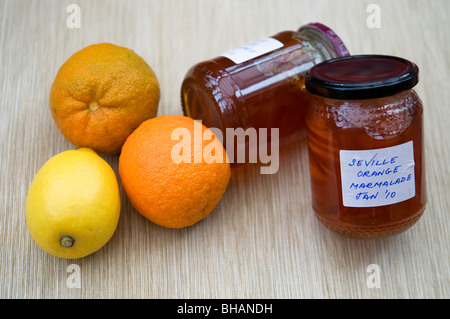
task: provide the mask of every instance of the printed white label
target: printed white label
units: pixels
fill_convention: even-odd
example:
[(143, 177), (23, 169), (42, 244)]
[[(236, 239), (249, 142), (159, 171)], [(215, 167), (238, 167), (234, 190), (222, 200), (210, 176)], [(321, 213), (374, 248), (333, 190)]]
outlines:
[(375, 207), (393, 204), (407, 200), (415, 196), (415, 186), (413, 142), (411, 141), (397, 146), (379, 149), (367, 150), (340, 150), (340, 157), (341, 177), (342, 185), (343, 205), (347, 207)]
[(249, 60), (277, 49), (283, 47), (283, 43), (275, 39), (271, 38), (265, 38), (260, 40), (221, 54), (223, 56), (231, 60), (236, 64), (238, 64)]

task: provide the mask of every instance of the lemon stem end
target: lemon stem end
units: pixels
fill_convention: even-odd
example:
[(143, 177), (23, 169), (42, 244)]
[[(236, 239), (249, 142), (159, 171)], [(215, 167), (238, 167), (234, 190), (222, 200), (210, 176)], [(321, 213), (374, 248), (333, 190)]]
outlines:
[(68, 236), (62, 236), (60, 240), (61, 245), (65, 247), (72, 247), (74, 243), (74, 239), (72, 237)]

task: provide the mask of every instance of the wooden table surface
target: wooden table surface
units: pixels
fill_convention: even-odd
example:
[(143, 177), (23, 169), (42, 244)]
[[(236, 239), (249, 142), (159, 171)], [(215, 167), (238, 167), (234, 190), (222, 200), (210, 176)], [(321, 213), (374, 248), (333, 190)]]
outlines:
[[(100, 1), (0, 0), (0, 127), (1, 131), (0, 236), (0, 298), (385, 298), (450, 298), (450, 204), (449, 200), (450, 178), (448, 127), (450, 116), (450, 26), (448, 22), (450, 0), (421, 1), (301, 0), (228, 0)], [(271, 175), (260, 175), (249, 169), (233, 170), (231, 181), (221, 201), (211, 215), (194, 226), (179, 230), (166, 229), (149, 222), (135, 211), (121, 189), (122, 211), (117, 231), (107, 245), (92, 255), (76, 261), (54, 258), (41, 250), (32, 239), (26, 226), (24, 205), (28, 188), (36, 172), (53, 155), (74, 147), (62, 136), (53, 121), (48, 107), (50, 87), (59, 68), (70, 55), (88, 45), (100, 42), (109, 42), (128, 47), (142, 56), (155, 71), (161, 84), (161, 98), (158, 115), (181, 114), (180, 85), (187, 70), (196, 63), (242, 45), (311, 22), (322, 22), (338, 32), (352, 54), (376, 53), (398, 55), (415, 62), (420, 67), (420, 83), (416, 88), (423, 101), (425, 109), (426, 164), (429, 199), (424, 215), (411, 229), (397, 236), (373, 240), (353, 240), (334, 234), (319, 223), (312, 211), (306, 143), (301, 142), (283, 152), (278, 173)], [(80, 8), (80, 28), (70, 28), (67, 22), (73, 2)], [(368, 7), (373, 2), (380, 8), (380, 28), (371, 28)], [(371, 264), (379, 266), (379, 288), (368, 285), (372, 278)], [(72, 287), (68, 281), (74, 273), (79, 275), (81, 288)], [(117, 173), (118, 156), (103, 156)]]

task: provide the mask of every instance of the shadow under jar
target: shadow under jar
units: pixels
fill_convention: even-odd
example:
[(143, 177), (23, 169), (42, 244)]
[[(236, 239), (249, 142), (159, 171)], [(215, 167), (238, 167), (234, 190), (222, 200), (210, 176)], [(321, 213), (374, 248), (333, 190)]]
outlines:
[(306, 75), (306, 87), (313, 97), (307, 111), (306, 118), (313, 209), (320, 221), (330, 229), (345, 236), (356, 238), (372, 238), (397, 234), (409, 228), (421, 217), (426, 205), (425, 170), (423, 139), (423, 109), (421, 100), (413, 88), (418, 82), (418, 68), (414, 63), (398, 57), (375, 55), (362, 55), (333, 59), (316, 65)]

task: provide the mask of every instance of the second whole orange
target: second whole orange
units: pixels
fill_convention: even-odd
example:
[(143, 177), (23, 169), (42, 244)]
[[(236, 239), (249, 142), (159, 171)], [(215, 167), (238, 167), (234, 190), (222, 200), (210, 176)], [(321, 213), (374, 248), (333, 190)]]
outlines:
[(182, 228), (193, 225), (208, 216), (220, 201), (227, 187), (231, 175), (230, 166), (226, 152), (220, 140), (205, 126), (189, 117), (174, 115), (167, 115), (153, 118), (142, 123), (128, 138), (124, 144), (119, 159), (119, 174), (124, 191), (134, 208), (141, 214), (158, 225), (169, 228)]
[(103, 154), (116, 154), (120, 152), (122, 146), (126, 139), (143, 121), (156, 116), (160, 97), (160, 89), (158, 80), (152, 68), (138, 55), (133, 51), (127, 48), (108, 43), (99, 43), (84, 48), (72, 55), (60, 68), (53, 83), (50, 94), (50, 110), (56, 125), (67, 140), (77, 147), (87, 147)]

